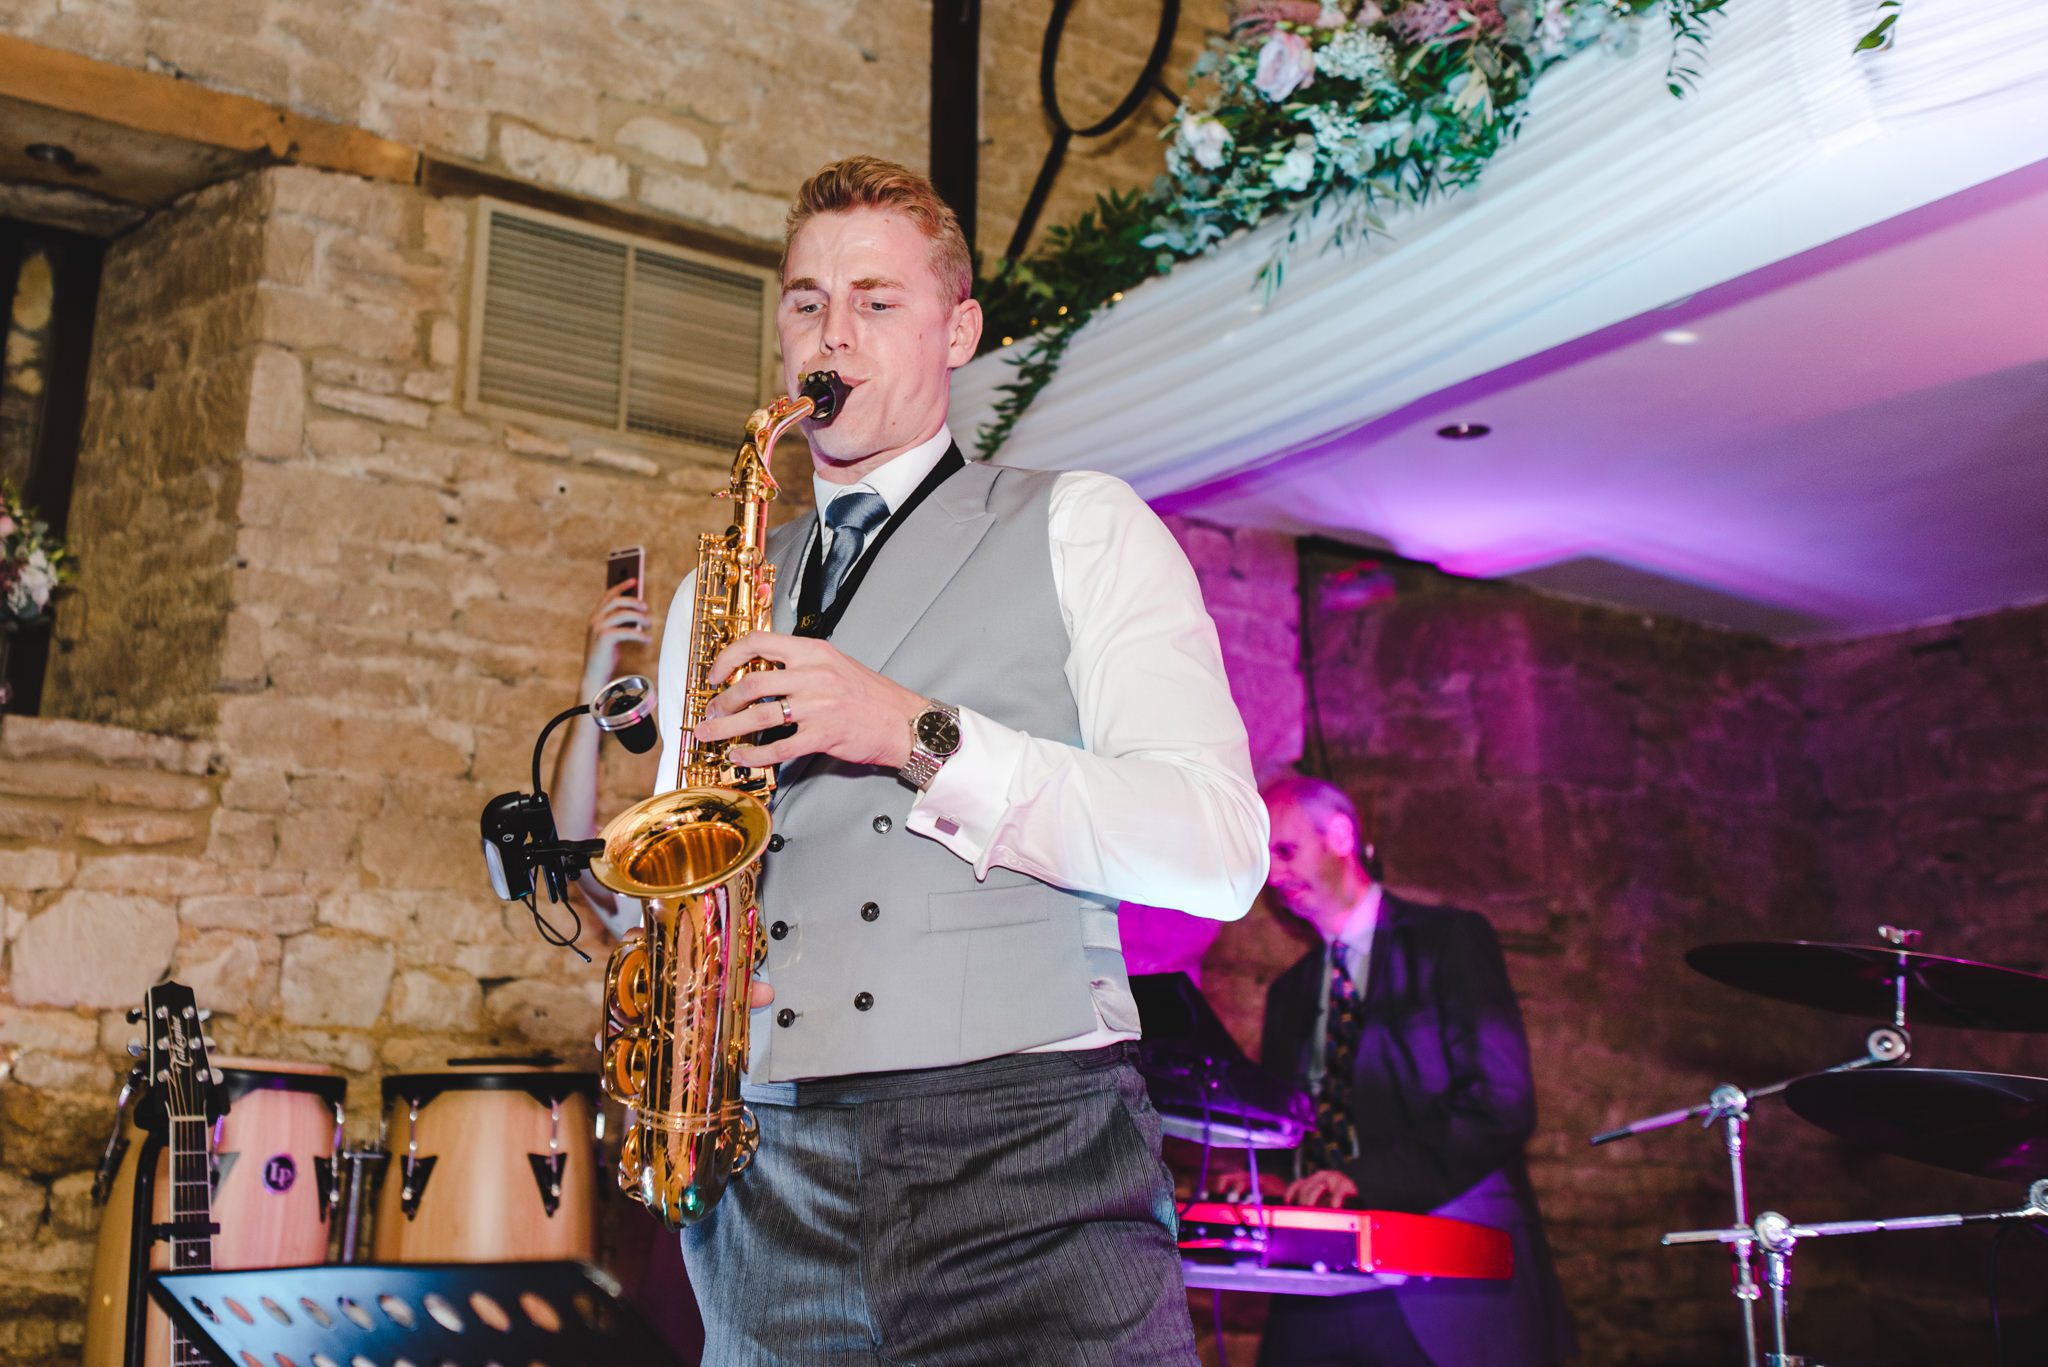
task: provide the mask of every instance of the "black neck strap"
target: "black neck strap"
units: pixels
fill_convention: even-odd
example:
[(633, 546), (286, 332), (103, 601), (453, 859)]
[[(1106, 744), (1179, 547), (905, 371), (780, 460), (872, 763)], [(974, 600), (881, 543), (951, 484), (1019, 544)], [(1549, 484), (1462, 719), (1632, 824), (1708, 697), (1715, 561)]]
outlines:
[(808, 544), (798, 598), (794, 635), (828, 640), (853, 598), (870, 566), (876, 561), (889, 537), (947, 478), (964, 467), (965, 461), (956, 443), (932, 469), (899, 508), (893, 510), (844, 579), (830, 608), (822, 608), (822, 541), (823, 509), (819, 509), (819, 521)]

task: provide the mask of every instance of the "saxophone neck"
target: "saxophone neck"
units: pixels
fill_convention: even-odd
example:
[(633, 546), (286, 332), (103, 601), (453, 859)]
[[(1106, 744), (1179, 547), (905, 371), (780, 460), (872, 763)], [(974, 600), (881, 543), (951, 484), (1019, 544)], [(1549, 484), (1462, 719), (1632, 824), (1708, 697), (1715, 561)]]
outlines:
[(780, 397), (754, 412), (746, 422), (746, 435), (733, 470), (733, 497), (739, 497), (742, 483), (766, 492), (748, 495), (772, 500), (779, 490), (771, 468), (773, 449), (780, 437), (791, 427), (809, 417), (821, 426), (834, 419), (849, 389), (836, 372), (822, 371), (804, 375), (796, 394)]

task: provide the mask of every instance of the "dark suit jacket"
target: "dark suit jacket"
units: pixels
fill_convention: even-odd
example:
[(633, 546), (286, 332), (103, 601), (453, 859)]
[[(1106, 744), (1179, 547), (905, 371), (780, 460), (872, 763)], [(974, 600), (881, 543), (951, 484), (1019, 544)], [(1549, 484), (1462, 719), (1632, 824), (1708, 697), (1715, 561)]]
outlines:
[[(1417, 1340), (1440, 1367), (1539, 1367), (1571, 1355), (1572, 1335), (1521, 1154), (1535, 1124), (1534, 1087), (1522, 1021), (1497, 938), (1486, 918), (1474, 912), (1412, 903), (1386, 892), (1372, 947), (1363, 1004), (1363, 1029), (1348, 1094), (1361, 1152), (1344, 1170), (1358, 1186), (1355, 1207), (1447, 1215), (1507, 1229), (1514, 1242), (1516, 1272), (1510, 1283), (1413, 1282), (1393, 1292)], [(1306, 1087), (1323, 993), (1323, 951), (1318, 947), (1275, 981), (1268, 993), (1262, 1058), (1269, 1071)], [(1275, 1298), (1274, 1314), (1287, 1314), (1286, 1298)]]

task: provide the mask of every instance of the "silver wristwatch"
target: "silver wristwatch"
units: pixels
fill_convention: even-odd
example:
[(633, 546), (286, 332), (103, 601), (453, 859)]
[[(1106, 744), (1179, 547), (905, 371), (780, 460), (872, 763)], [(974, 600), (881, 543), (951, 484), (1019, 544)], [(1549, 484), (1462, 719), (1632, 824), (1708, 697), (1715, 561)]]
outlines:
[(958, 708), (928, 700), (926, 706), (912, 721), (911, 749), (908, 761), (897, 771), (904, 780), (920, 791), (927, 789), (943, 765), (961, 746), (961, 733)]

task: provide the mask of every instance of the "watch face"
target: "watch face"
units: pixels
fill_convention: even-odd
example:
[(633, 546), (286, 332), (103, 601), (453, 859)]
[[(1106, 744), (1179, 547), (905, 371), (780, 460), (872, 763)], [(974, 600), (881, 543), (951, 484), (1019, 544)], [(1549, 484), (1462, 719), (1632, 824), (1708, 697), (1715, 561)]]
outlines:
[(937, 756), (949, 756), (959, 747), (961, 735), (957, 718), (946, 712), (933, 709), (920, 714), (916, 723), (916, 737), (921, 747)]

